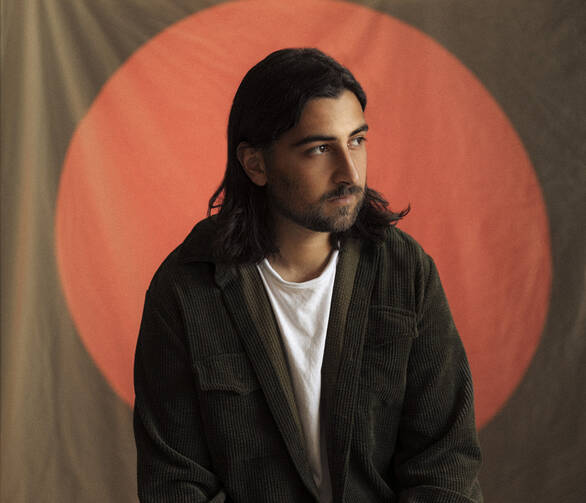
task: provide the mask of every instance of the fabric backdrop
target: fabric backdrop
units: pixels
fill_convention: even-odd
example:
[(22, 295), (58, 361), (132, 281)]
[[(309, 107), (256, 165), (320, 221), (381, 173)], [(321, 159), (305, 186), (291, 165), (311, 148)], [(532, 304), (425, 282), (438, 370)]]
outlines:
[(476, 414), (484, 456), (481, 480), (487, 502), (586, 502), (586, 332), (585, 328), (586, 100), (586, 6), (582, 0), (377, 0), (350, 2), (296, 0), (221, 2), (202, 0), (6, 0), (2, 2), (1, 356), (0, 499), (7, 502), (136, 502), (135, 454), (132, 430), (132, 358), (146, 287), (157, 265), (204, 215), (208, 199), (222, 177), (225, 161), (225, 129), (231, 99), (246, 69), (273, 50), (289, 46), (317, 46), (353, 70), (369, 96), (369, 184), (383, 192), (396, 210), (411, 204), (412, 211), (400, 226), (419, 240), (436, 261), (471, 364), (476, 393)]

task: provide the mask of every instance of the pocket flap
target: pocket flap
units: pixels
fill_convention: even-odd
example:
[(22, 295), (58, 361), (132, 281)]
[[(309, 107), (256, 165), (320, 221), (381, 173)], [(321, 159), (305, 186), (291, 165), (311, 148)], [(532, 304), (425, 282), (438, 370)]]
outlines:
[(246, 353), (231, 353), (216, 356), (203, 360), (195, 362), (195, 368), (198, 376), (201, 389), (205, 391), (216, 390), (232, 391), (241, 394), (245, 394), (259, 388), (259, 383)]
[(371, 306), (369, 314), (367, 339), (364, 343), (370, 347), (378, 347), (392, 342), (394, 338), (399, 337), (413, 338), (417, 336), (416, 319), (415, 313), (408, 311), (388, 306)]

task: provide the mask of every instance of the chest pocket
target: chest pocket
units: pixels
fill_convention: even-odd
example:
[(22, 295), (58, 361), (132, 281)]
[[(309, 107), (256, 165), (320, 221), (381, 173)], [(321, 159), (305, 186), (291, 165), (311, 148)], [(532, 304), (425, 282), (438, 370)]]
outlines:
[(203, 423), (208, 435), (209, 448), (215, 461), (219, 463), (231, 463), (270, 455), (283, 450), (284, 446), (255, 373), (248, 357), (245, 353), (230, 353), (214, 356), (194, 363), (194, 368), (199, 386), (199, 404)]
[(405, 388), (409, 355), (412, 343), (417, 334), (415, 313), (387, 306), (371, 306), (369, 312), (368, 325), (364, 347), (362, 370), (362, 376), (368, 389), (375, 392), (383, 403), (394, 403), (397, 407), (401, 404)]
[(242, 395), (247, 394), (259, 388), (259, 383), (253, 370), (246, 354), (242, 353), (233, 353), (220, 355), (200, 361), (196, 362), (195, 366), (199, 381), (202, 391), (230, 391)]

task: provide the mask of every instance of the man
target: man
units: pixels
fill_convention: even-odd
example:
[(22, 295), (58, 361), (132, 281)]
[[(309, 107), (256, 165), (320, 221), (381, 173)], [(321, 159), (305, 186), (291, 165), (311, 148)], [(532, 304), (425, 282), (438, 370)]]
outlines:
[(393, 226), (407, 212), (391, 213), (384, 198), (366, 185), (366, 95), (350, 71), (316, 49), (285, 49), (271, 54), (248, 72), (235, 95), (228, 126), (228, 162), (224, 179), (209, 204), (210, 217), (196, 225), (187, 238), (160, 266), (147, 292), (135, 361), (135, 433), (138, 456), (138, 483), (141, 502), (399, 502), (460, 503), (482, 501), (476, 476), (480, 461), (473, 414), (472, 387), (468, 365), (432, 260), (414, 240)]

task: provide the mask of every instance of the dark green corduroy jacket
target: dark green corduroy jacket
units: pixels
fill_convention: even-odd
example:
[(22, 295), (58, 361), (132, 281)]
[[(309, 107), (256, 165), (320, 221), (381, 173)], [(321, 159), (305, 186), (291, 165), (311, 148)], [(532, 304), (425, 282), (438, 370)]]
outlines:
[[(134, 422), (138, 459), (138, 486), (141, 502), (315, 502), (319, 500), (305, 452), (300, 423), (278, 328), (255, 264), (234, 266), (214, 262), (209, 252), (214, 229), (213, 218), (198, 224), (184, 242), (167, 258), (156, 273), (147, 293), (135, 358), (135, 405)], [(472, 385), (468, 364), (432, 260), (411, 237), (392, 227), (384, 244), (376, 245), (348, 239), (342, 247), (337, 268), (322, 371), (322, 401), (334, 502), (468, 503), (482, 501), (477, 480), (480, 458), (474, 421)]]

